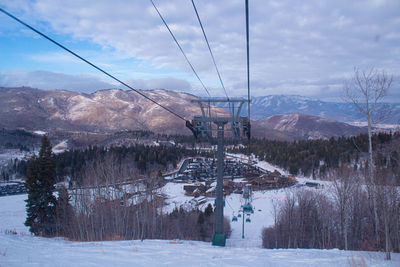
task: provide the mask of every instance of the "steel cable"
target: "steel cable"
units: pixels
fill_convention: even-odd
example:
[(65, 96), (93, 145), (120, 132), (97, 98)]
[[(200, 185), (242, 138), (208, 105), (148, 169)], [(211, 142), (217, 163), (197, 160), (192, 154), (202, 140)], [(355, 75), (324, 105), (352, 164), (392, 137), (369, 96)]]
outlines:
[(213, 54), (209, 44), (209, 42), (204, 29), (200, 18), (195, 4), (194, 1), (195, 0), (192, 0), (192, 4), (196, 14), (198, 20), (201, 28), (210, 53), (215, 67), (217, 73), (222, 87), (228, 100), (229, 100), (229, 98), (225, 87), (223, 82), (219, 71)]
[(200, 82), (203, 87), (207, 93), (210, 98), (211, 96), (209, 92), (204, 84), (197, 73), (193, 66), (190, 62), (184, 51), (174, 35), (163, 17), (154, 3), (153, 0), (150, 0), (154, 8), (163, 22), (170, 34), (179, 48), (184, 57), (192, 70), (197, 78)]
[(159, 106), (177, 117), (185, 121), (187, 121), (184, 117), (178, 114), (169, 108), (161, 104), (147, 96), (138, 90), (130, 86), (124, 82), (115, 77), (89, 61), (82, 57), (77, 54), (61, 44), (54, 40), (38, 30), (24, 22), (8, 12), (1, 8), (0, 7), (0, 11), (18, 22), (23, 25), (50, 41), (66, 51), (93, 67), (119, 83), (134, 91), (148, 100)]

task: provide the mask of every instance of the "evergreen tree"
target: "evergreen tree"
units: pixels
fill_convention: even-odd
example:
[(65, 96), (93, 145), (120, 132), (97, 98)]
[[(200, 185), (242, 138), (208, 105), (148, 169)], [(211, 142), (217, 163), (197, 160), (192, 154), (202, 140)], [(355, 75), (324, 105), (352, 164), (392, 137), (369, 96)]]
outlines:
[(66, 187), (64, 186), (63, 186), (58, 189), (58, 196), (56, 209), (57, 219), (57, 234), (60, 235), (65, 236), (69, 236), (71, 230), (73, 226), (73, 224), (75, 220), (75, 216), (73, 208), (71, 204), (69, 203), (70, 199), (69, 193)]
[(26, 187), (28, 188), (28, 199), (26, 200), (27, 214), (27, 218), (25, 224), (26, 226), (30, 227), (30, 231), (36, 235), (51, 236), (55, 234), (56, 202), (57, 202), (53, 192), (55, 188), (55, 169), (52, 157), (52, 148), (47, 136), (43, 136), (41, 147), (39, 154), (39, 158), (34, 157), (30, 160), (27, 171)]
[(208, 217), (212, 215), (213, 211), (212, 205), (209, 203), (204, 212), (205, 217)]

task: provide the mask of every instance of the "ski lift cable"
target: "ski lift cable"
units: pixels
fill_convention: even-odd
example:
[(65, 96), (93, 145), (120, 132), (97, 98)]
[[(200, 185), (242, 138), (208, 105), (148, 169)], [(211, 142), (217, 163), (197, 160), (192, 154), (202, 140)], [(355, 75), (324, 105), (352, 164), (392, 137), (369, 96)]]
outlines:
[(225, 202), (226, 202), (233, 212), (234, 212), (234, 210), (230, 204), (229, 203), (227, 198), (225, 198)]
[(211, 96), (208, 90), (199, 76), (193, 66), (190, 62), (184, 51), (174, 35), (169, 27), (167, 23), (152, 0), (150, 0), (154, 8), (163, 22), (165, 26), (174, 40), (184, 57), (192, 70), (197, 78), (200, 82), (202, 86), (205, 90), (208, 96), (211, 97)]
[(250, 123), (250, 73), (249, 54), (249, 15), (248, 0), (246, 0), (245, 4), (246, 20), (246, 36), (247, 54), (247, 78), (248, 104), (248, 119)]
[(215, 58), (213, 54), (207, 37), (202, 23), (197, 10), (194, 0), (191, 0), (194, 9), (199, 23), (203, 33), (203, 35), (207, 44), (211, 57), (220, 81), (222, 87), (228, 100), (229, 100), (229, 97), (226, 90), (216, 63)]
[(251, 141), (251, 137), (250, 110), (250, 77), (249, 50), (249, 13), (248, 0), (246, 0), (245, 3), (246, 23), (246, 42), (247, 62), (247, 81), (248, 101), (248, 149), (248, 162), (250, 166), (250, 155), (251, 157), (250, 150)]
[(149, 97), (144, 94), (137, 89), (134, 88), (102, 69), (84, 58), (51, 38), (33, 27), (19, 19), (10, 13), (1, 8), (0, 7), (0, 11), (11, 18), (43, 37), (58, 46), (76, 57), (81, 60), (98, 70), (109, 77), (118, 82), (126, 87), (142, 96), (175, 116), (187, 122), (187, 120), (182, 116), (178, 114), (169, 108), (161, 104)]

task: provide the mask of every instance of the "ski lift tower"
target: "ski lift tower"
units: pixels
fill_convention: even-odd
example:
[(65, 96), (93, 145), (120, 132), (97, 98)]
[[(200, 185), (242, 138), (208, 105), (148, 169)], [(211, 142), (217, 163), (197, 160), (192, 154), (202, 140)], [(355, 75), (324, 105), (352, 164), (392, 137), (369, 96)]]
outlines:
[[(247, 117), (240, 116), (241, 111), (244, 103), (249, 102), (247, 99), (241, 98), (205, 98), (190, 101), (193, 103), (198, 103), (201, 109), (202, 116), (194, 116), (192, 123), (187, 121), (186, 125), (193, 133), (195, 137), (203, 135), (211, 139), (213, 136), (212, 132), (216, 130), (215, 129), (212, 124), (216, 124), (217, 137), (217, 175), (215, 221), (215, 231), (212, 244), (215, 246), (225, 246), (226, 236), (224, 233), (223, 224), (223, 181), (224, 159), (224, 139), (225, 125), (230, 123), (230, 128), (226, 129), (232, 131), (233, 137), (238, 139), (242, 136), (250, 137), (250, 123)], [(214, 107), (219, 104), (228, 104), (229, 108), (229, 114), (224, 113), (223, 115), (212, 112), (211, 108), (216, 108)]]
[[(245, 204), (241, 206), (241, 211), (243, 216), (242, 221), (242, 239), (244, 239), (245, 238), (244, 233), (245, 219), (245, 215), (250, 216), (250, 214), (254, 213), (254, 210), (252, 205), (251, 204), (252, 193), (251, 190), (251, 185), (249, 184), (247, 184), (244, 188), (242, 197), (245, 199)], [(250, 217), (246, 218), (246, 222), (251, 222)]]

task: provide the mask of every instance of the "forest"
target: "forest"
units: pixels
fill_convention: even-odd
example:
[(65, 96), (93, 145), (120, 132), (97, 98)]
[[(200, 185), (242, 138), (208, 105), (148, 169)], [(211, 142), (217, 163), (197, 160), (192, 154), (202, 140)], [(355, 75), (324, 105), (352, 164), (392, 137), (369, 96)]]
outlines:
[(288, 193), (286, 202), (274, 203), (274, 225), (263, 230), (263, 248), (310, 248), (329, 249), (336, 248), (350, 250), (379, 251), (400, 251), (400, 199), (398, 188), (392, 184), (390, 173), (377, 171), (376, 176), (377, 184), (368, 184), (365, 174), (356, 171), (352, 168), (344, 167), (338, 170), (331, 171), (328, 176), (333, 185), (330, 194), (317, 190), (304, 190)]
[[(353, 137), (342, 137), (338, 138), (294, 141), (292, 142), (263, 139), (251, 139), (250, 148), (237, 146), (237, 140), (227, 140), (226, 144), (230, 147), (227, 151), (233, 153), (240, 153), (248, 155), (249, 151), (259, 159), (266, 161), (287, 170), (293, 175), (300, 175), (323, 178), (328, 174), (330, 170), (336, 169), (345, 164), (351, 164), (357, 169), (365, 168), (367, 163), (368, 145), (368, 138), (366, 134)], [(82, 149), (72, 149), (59, 154), (53, 155), (56, 166), (56, 181), (62, 181), (68, 176), (73, 183), (80, 184), (84, 183), (87, 167), (112, 160), (118, 165), (133, 168), (139, 175), (149, 171), (163, 171), (169, 168), (174, 168), (182, 157), (201, 155), (201, 156), (212, 156), (213, 154), (195, 149), (195, 139), (191, 136), (158, 136), (160, 139), (171, 140), (183, 146), (161, 147), (140, 145), (103, 147), (105, 146), (92, 146)], [(372, 136), (372, 141), (375, 152), (375, 164), (380, 168), (390, 169), (396, 177), (397, 183), (400, 184), (400, 133), (380, 133)], [(2, 170), (1, 177), (10, 177), (14, 175), (25, 178), (28, 161), (24, 160), (15, 160)], [(206, 145), (205, 140), (199, 140), (200, 144)]]
[[(353, 137), (349, 137), (331, 138), (327, 140), (322, 139), (312, 140), (305, 140), (289, 142), (264, 139), (255, 139), (250, 142), (250, 149), (243, 147), (231, 149), (230, 152), (248, 154), (249, 152), (253, 154), (260, 160), (264, 160), (280, 167), (288, 171), (293, 175), (300, 175), (324, 178), (330, 170), (338, 168), (343, 165), (351, 164), (357, 168), (365, 167), (368, 150), (368, 136), (365, 134)], [(400, 151), (400, 133), (380, 133), (372, 136), (372, 140), (373, 146), (376, 150), (375, 157), (375, 161), (378, 167), (391, 169), (396, 176), (400, 185), (400, 156), (398, 151)]]
[[(400, 134), (380, 133), (373, 136), (375, 170), (373, 181), (369, 180), (367, 151), (368, 137), (364, 135), (354, 137), (323, 140), (307, 140), (292, 142), (261, 140), (251, 140), (250, 152), (259, 158), (281, 167), (296, 175), (302, 174), (326, 179), (333, 183), (332, 197), (317, 191), (301, 191), (288, 195), (287, 200), (274, 207), (275, 225), (263, 230), (263, 247), (270, 248), (338, 248), (360, 250), (377, 250), (384, 249), (388, 241), (393, 251), (399, 251), (400, 247), (399, 211), (400, 201), (395, 185), (399, 185), (399, 160)], [(155, 191), (163, 184), (162, 172), (176, 167), (181, 159), (188, 156), (213, 156), (212, 153), (190, 147), (191, 138), (187, 138), (188, 149), (180, 145), (170, 146), (148, 146), (142, 145), (110, 147), (90, 146), (85, 149), (75, 149), (50, 156), (54, 166), (55, 182), (64, 181), (68, 176), (69, 190), (60, 191), (57, 206), (55, 230), (52, 232), (78, 240), (99, 240), (141, 238), (187, 238), (208, 241), (212, 232), (213, 222), (211, 214), (198, 210), (188, 211), (178, 208), (170, 214), (156, 212), (164, 209), (164, 197)], [(114, 191), (106, 189), (125, 182), (140, 187), (144, 195), (138, 195), (135, 202), (128, 202), (136, 193), (126, 193), (117, 196)], [(9, 172), (23, 176), (27, 174), (28, 166), (37, 159), (33, 158), (27, 161), (15, 160), (8, 169)], [(237, 147), (232, 140), (231, 152), (248, 154), (247, 147)], [(70, 199), (74, 205), (73, 209), (66, 199)], [(226, 222), (227, 235), (229, 233), (229, 222)]]
[[(214, 225), (214, 212), (211, 204), (203, 212), (198, 209), (186, 210), (181, 207), (177, 207), (171, 212), (165, 212), (166, 203), (164, 194), (158, 190), (163, 181), (160, 175), (155, 175), (162, 165), (164, 169), (168, 164), (176, 165), (178, 158), (189, 153), (196, 154), (196, 151), (181, 150), (176, 147), (153, 147), (137, 146), (129, 149), (121, 147), (105, 149), (91, 147), (76, 154), (81, 161), (85, 180), (78, 181), (74, 180), (68, 189), (63, 185), (56, 186), (56, 162), (62, 160), (68, 160), (68, 153), (53, 155), (51, 144), (47, 137), (43, 136), (41, 149), (38, 156), (34, 156), (27, 162), (26, 180), (25, 184), (28, 190), (26, 225), (33, 234), (47, 237), (62, 236), (72, 240), (89, 241), (100, 240), (145, 239), (153, 238), (162, 239), (184, 239), (210, 241), (213, 233)], [(230, 232), (229, 221), (225, 220), (227, 236)]]
[[(169, 169), (178, 167), (176, 166), (182, 158), (190, 156), (209, 156), (210, 154), (206, 152), (193, 149), (188, 149), (177, 146), (155, 146), (136, 145), (128, 147), (123, 146), (119, 147), (90, 146), (85, 149), (75, 149), (52, 155), (55, 166), (56, 174), (56, 182), (64, 181), (66, 177), (69, 177), (70, 185), (79, 186), (87, 185), (90, 170), (95, 170), (107, 164), (112, 165), (112, 169), (119, 171), (121, 181), (122, 180), (136, 179), (136, 176), (143, 176), (151, 172), (160, 173)], [(9, 177), (16, 175), (19, 177), (26, 177), (27, 166), (29, 165), (29, 160), (19, 160), (17, 159), (12, 162), (2, 172), (3, 176), (9, 175)]]

